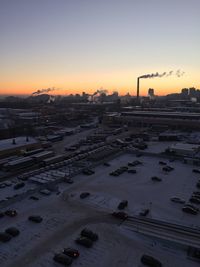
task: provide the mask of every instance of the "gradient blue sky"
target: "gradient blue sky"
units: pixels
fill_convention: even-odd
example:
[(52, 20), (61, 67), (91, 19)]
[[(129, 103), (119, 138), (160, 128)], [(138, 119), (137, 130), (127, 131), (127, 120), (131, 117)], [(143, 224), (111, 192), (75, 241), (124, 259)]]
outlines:
[(0, 34), (1, 38), (0, 47), (0, 93), (29, 93), (38, 89), (52, 87), (61, 88), (58, 93), (66, 93), (88, 91), (94, 91), (101, 86), (111, 91), (116, 89), (122, 93), (129, 92), (134, 95), (136, 86), (136, 77), (146, 73), (167, 71), (181, 69), (187, 72), (183, 78), (172, 77), (143, 80), (141, 85), (144, 95), (149, 87), (155, 88), (156, 92), (161, 95), (174, 91), (180, 91), (182, 87), (200, 87), (199, 77), (200, 63), (200, 0), (103, 0), (99, 1), (95, 0), (0, 0)]

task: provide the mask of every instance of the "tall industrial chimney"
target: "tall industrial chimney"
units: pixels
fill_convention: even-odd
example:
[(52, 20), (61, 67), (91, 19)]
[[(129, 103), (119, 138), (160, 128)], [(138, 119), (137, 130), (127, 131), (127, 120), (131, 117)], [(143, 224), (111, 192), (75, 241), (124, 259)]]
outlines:
[(137, 81), (137, 98), (139, 98), (139, 82), (140, 78), (138, 76)]

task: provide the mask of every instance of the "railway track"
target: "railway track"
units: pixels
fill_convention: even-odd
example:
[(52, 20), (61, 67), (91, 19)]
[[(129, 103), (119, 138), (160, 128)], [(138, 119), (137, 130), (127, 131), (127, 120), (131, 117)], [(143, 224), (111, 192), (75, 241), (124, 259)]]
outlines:
[(147, 218), (143, 218), (138, 216), (131, 216), (126, 220), (124, 221), (122, 225), (127, 227), (135, 232), (138, 232), (147, 235), (152, 236), (170, 241), (180, 244), (193, 247), (198, 248), (200, 249), (200, 230), (186, 226), (175, 224), (157, 220)]

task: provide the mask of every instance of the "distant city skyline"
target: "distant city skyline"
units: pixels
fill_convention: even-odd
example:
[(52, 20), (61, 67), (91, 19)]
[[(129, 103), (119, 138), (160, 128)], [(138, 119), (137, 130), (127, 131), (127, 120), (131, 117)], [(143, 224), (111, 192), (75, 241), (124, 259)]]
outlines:
[(117, 90), (121, 96), (128, 92), (132, 95), (136, 95), (137, 77), (150, 73), (162, 73), (180, 69), (186, 73), (181, 77), (174, 76), (150, 79), (141, 79), (140, 84), (140, 95), (147, 95), (149, 88), (154, 88), (156, 95), (164, 95), (175, 92), (180, 93), (182, 88), (196, 87), (200, 88), (199, 72), (200, 68), (200, 56), (199, 49), (200, 43), (199, 16), (200, 0), (170, 0), (166, 1), (154, 0), (149, 1), (143, 0), (104, 0), (100, 1), (90, 0), (0, 0), (0, 32), (1, 36), (0, 55), (0, 94), (9, 95), (30, 95), (35, 91), (44, 88), (54, 87), (60, 89), (55, 94), (72, 94), (85, 92), (92, 93), (102, 87), (110, 93)]

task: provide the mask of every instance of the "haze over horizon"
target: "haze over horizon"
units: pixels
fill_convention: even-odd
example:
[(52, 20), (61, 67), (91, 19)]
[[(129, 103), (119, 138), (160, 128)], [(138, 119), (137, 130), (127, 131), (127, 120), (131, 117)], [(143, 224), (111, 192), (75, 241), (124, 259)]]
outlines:
[(181, 78), (175, 75), (158, 78), (141, 80), (141, 94), (145, 95), (149, 87), (154, 88), (157, 95), (165, 95), (172, 92), (180, 92), (181, 88), (188, 87), (200, 88), (199, 76), (200, 64), (199, 46), (200, 42), (199, 18), (200, 0), (170, 0), (166, 1), (154, 0), (149, 1), (143, 0), (104, 0), (100, 1), (88, 0), (0, 0), (0, 32), (1, 36), (0, 55), (0, 94), (29, 94), (42, 88), (56, 87), (61, 89), (54, 94), (65, 94), (86, 92), (91, 93), (102, 87), (110, 92), (117, 90), (121, 95), (128, 92), (132, 95), (136, 94), (137, 77), (151, 73), (160, 73), (180, 70), (186, 72)]

